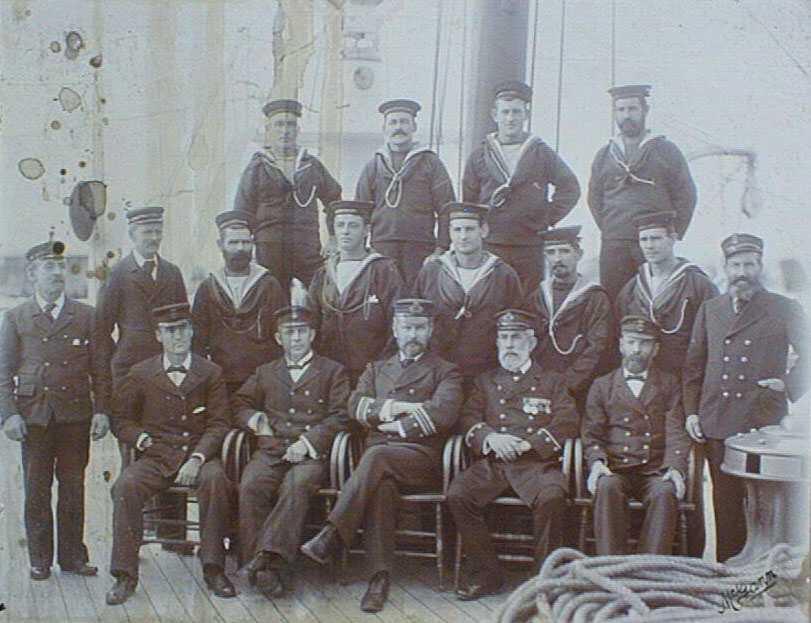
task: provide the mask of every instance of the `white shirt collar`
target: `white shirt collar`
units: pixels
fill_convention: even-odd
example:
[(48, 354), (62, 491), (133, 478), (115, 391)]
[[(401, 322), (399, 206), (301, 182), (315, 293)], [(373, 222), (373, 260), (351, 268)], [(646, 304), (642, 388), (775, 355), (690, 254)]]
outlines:
[(401, 351), (397, 354), (399, 355), (399, 359), (401, 363), (406, 359), (411, 359), (414, 361), (418, 361), (425, 353), (425, 351), (421, 352), (420, 354), (416, 356), (411, 358), (407, 357)]
[(285, 361), (287, 366), (292, 366), (297, 365), (302, 367), (302, 369), (308, 365), (312, 360), (314, 356), (312, 349), (297, 362), (294, 362), (285, 356)]
[[(192, 355), (190, 351), (181, 365), (182, 365), (188, 370), (190, 370)], [(163, 353), (163, 367), (165, 371), (172, 365), (167, 355)]]
[[(133, 248), (132, 253), (134, 259), (139, 268), (143, 267), (143, 265), (147, 258), (143, 257), (137, 250)], [(157, 252), (151, 259), (155, 262), (155, 266), (157, 267), (159, 260)]]
[[(58, 318), (65, 303), (66, 299), (64, 292), (62, 292), (58, 298), (54, 302), (55, 306), (50, 315), (54, 318)], [(45, 305), (47, 305), (47, 301), (44, 300), (39, 294), (35, 292), (35, 299), (41, 310), (44, 312)]]
[[(639, 373), (635, 373), (631, 372), (624, 368), (623, 369), (623, 374), (624, 378), (628, 378), (630, 376), (639, 376), (643, 377), (643, 380), (647, 380), (648, 376), (648, 370)], [(633, 379), (636, 380), (638, 379)]]

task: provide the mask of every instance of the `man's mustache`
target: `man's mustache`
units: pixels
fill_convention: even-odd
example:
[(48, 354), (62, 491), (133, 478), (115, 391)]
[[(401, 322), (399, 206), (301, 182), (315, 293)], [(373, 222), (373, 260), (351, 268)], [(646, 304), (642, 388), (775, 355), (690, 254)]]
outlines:
[(407, 135), (406, 132), (405, 132), (401, 130), (397, 130), (393, 132), (393, 136), (405, 136)]

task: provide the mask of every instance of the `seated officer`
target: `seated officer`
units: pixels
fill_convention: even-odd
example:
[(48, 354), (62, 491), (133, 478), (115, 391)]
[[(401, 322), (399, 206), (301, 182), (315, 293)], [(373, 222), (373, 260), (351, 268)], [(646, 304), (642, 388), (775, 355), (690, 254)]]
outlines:
[(269, 597), (281, 597), (289, 587), (289, 565), (296, 557), (305, 520), (312, 496), (323, 483), (327, 473), (331, 445), (335, 435), (346, 423), (346, 404), (349, 394), (349, 382), (344, 366), (312, 352), (311, 344), (315, 336), (310, 312), (306, 308), (294, 306), (281, 309), (276, 313), (277, 321), (276, 339), (284, 350), (284, 356), (259, 367), (235, 395), (233, 404), (239, 424), (258, 435), (258, 447), (241, 478), (239, 500), (239, 522), (241, 555), (250, 561), (246, 569), (254, 583), (258, 571), (269, 570), (267, 581), (260, 588)]
[(627, 498), (632, 497), (645, 503), (646, 513), (638, 544), (638, 553), (667, 554), (671, 552), (677, 515), (677, 500), (683, 498), (690, 441), (685, 431), (680, 384), (676, 376), (650, 365), (658, 351), (659, 330), (647, 317), (627, 316), (621, 320), (620, 350), (622, 357), (622, 367), (595, 380), (589, 393), (581, 434), (585, 455), (590, 471), (587, 482), (588, 489), (594, 496), (594, 527), (597, 555), (625, 554), (627, 539)]
[(206, 585), (219, 597), (232, 597), (236, 594), (233, 586), (224, 573), (225, 553), (223, 539), (230, 525), (230, 503), (228, 482), (218, 456), (230, 421), (227, 393), (220, 367), (191, 352), (192, 329), (189, 305), (184, 302), (152, 309), (152, 317), (163, 352), (134, 365), (117, 389), (112, 422), (113, 431), (120, 442), (135, 447), (143, 455), (123, 470), (112, 488), (113, 509), (113, 540), (110, 571), (117, 581), (105, 598), (109, 605), (123, 604), (134, 592), (138, 581), (138, 556), (143, 532), (142, 513), (145, 503), (156, 494), (174, 485), (195, 486), (199, 507), (201, 548), (200, 553)]
[(503, 583), (497, 557), (483, 516), (487, 505), (510, 488), (532, 509), (536, 542), (535, 557), (539, 562), (561, 543), (562, 523), (567, 485), (560, 467), (564, 440), (576, 436), (578, 418), (574, 401), (558, 373), (543, 370), (530, 357), (538, 342), (533, 330), (537, 319), (528, 312), (509, 309), (497, 314), (497, 347), (500, 366), (477, 377), (471, 394), (464, 406), (461, 422), (466, 444), (474, 450), (478, 460), (453, 480), (448, 493), (448, 502), (474, 572), (467, 585), (457, 591), (458, 599), (466, 601), (499, 592)]
[(395, 302), (393, 329), (399, 352), (391, 358), (369, 364), (349, 399), (348, 415), (368, 430), (367, 448), (352, 476), (345, 484), (324, 529), (302, 546), (302, 552), (319, 563), (326, 563), (341, 542), (349, 546), (359, 528), (363, 526), (365, 548), (371, 567), (371, 579), (360, 608), (366, 612), (377, 612), (383, 609), (389, 591), (389, 573), (392, 563), (400, 487), (439, 488), (442, 476), (441, 457), (446, 437), (456, 421), (462, 399), (461, 378), (456, 366), (443, 360), (427, 349), (433, 326), (434, 303), (421, 299), (402, 299)]

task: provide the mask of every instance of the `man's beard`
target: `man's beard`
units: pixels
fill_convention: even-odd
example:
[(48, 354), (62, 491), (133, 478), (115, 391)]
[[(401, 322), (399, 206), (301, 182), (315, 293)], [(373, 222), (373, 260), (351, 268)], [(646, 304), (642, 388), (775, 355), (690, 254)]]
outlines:
[(747, 301), (751, 299), (758, 285), (756, 280), (746, 277), (739, 277), (730, 284), (730, 289), (735, 297)]
[(634, 138), (639, 136), (642, 131), (642, 125), (630, 119), (626, 119), (620, 123), (620, 130), (623, 135)]
[(558, 264), (553, 266), (551, 270), (553, 277), (559, 280), (568, 280), (571, 276), (571, 272), (566, 265)]
[(248, 268), (253, 254), (246, 252), (236, 252), (238, 253), (229, 254), (225, 256), (226, 265), (230, 272), (245, 272)]
[(523, 352), (515, 351), (507, 351), (509, 352), (499, 353), (499, 363), (504, 369), (512, 371), (517, 370), (528, 358), (528, 354)]
[(623, 367), (633, 373), (640, 373), (645, 371), (649, 366), (651, 358), (633, 355), (623, 356)]

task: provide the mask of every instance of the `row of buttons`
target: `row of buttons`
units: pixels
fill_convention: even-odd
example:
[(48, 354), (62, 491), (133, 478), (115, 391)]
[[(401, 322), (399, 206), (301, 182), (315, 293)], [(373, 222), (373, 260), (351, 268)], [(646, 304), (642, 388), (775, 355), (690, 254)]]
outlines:
[[(743, 343), (746, 346), (750, 346), (753, 342), (749, 339), (745, 339)], [(726, 338), (724, 341), (725, 344), (728, 345), (732, 343), (732, 341), (730, 338)]]
[[(497, 384), (497, 389), (498, 391), (502, 391), (504, 390), (503, 386), (499, 384), (498, 386)], [(522, 377), (518, 376), (513, 376), (513, 380), (517, 382)], [(531, 392), (535, 392), (537, 390), (536, 386), (531, 386), (530, 389)], [(502, 400), (501, 404), (504, 404), (503, 399)]]
[[(749, 360), (747, 356), (741, 356), (739, 360), (740, 360), (741, 363), (747, 363)], [(730, 362), (731, 360), (730, 356), (726, 355), (722, 358), (724, 362)]]

